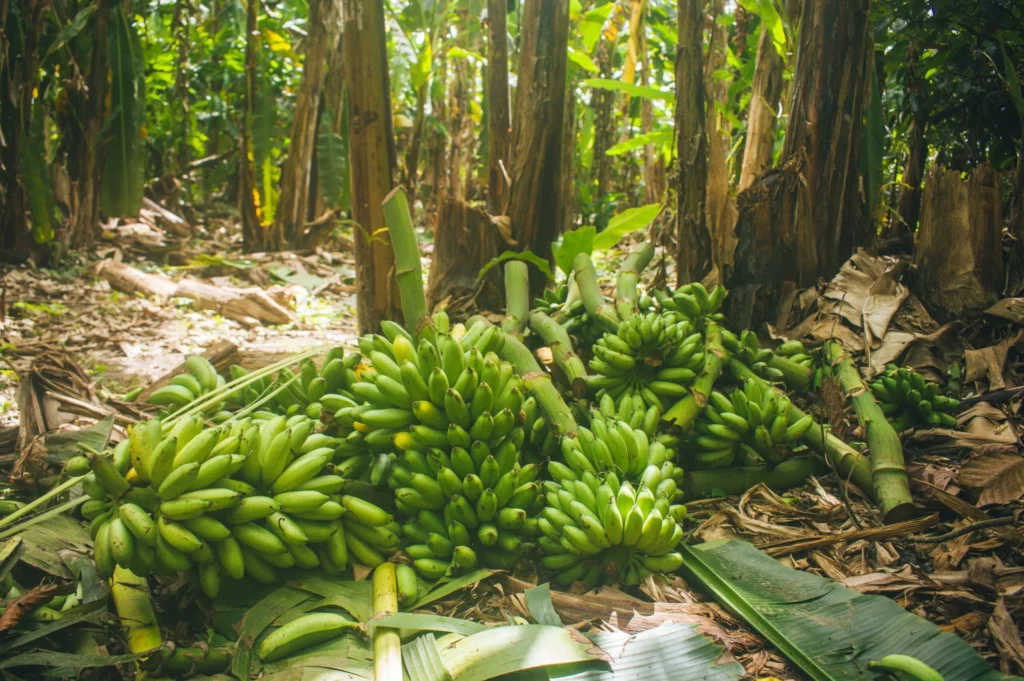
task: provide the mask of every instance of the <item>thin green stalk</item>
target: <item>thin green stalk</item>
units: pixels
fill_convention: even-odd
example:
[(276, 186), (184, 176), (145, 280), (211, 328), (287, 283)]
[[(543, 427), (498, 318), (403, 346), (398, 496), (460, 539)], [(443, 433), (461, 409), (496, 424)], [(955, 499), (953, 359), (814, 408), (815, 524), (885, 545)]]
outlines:
[[(831, 433), (817, 422), (808, 431), (801, 441), (811, 449), (825, 456), (840, 476), (851, 482), (870, 497), (874, 498), (871, 466), (867, 457)], [(730, 358), (728, 362), (729, 372), (739, 381), (750, 379), (760, 383), (762, 387), (775, 389), (771, 384), (755, 374), (751, 369), (738, 360)], [(789, 423), (793, 423), (807, 415), (790, 402)]]
[(864, 431), (871, 454), (873, 488), (878, 502), (882, 510), (885, 522), (890, 523), (905, 520), (913, 516), (915, 512), (904, 461), (902, 446), (898, 435), (883, 413), (870, 389), (865, 386), (853, 362), (837, 342), (828, 342), (825, 346), (825, 354), (832, 371), (855, 408), (859, 422)]
[(828, 470), (827, 465), (823, 459), (815, 453), (809, 456), (796, 456), (788, 459), (773, 468), (762, 465), (709, 470), (698, 470), (688, 471), (684, 474), (682, 487), (685, 499), (691, 501), (721, 495), (740, 495), (758, 484), (765, 484), (770, 488), (777, 491), (783, 491), (799, 486), (811, 475), (820, 475)]
[(616, 308), (619, 316), (624, 319), (636, 312), (636, 305), (639, 294), (640, 275), (653, 259), (654, 253), (654, 248), (649, 242), (643, 242), (634, 247), (624, 260), (618, 274), (616, 289)]
[(716, 322), (708, 322), (706, 330), (705, 365), (701, 373), (696, 379), (690, 389), (690, 393), (682, 398), (666, 411), (662, 418), (685, 432), (690, 430), (695, 419), (708, 403), (708, 399), (720, 375), (726, 356), (722, 343), (722, 329)]
[(527, 263), (517, 260), (509, 260), (505, 266), (505, 280), (506, 316), (501, 325), (503, 330), (507, 333), (513, 333), (520, 337), (527, 324), (530, 304), (529, 293), (529, 273)]
[(505, 341), (499, 353), (500, 357), (511, 364), (522, 378), (524, 386), (535, 398), (558, 436), (566, 435), (575, 436), (577, 425), (570, 409), (553, 383), (549, 374), (543, 370), (529, 349), (513, 336), (505, 333)]
[(173, 416), (162, 422), (162, 429), (164, 433), (169, 432), (178, 421), (198, 413), (202, 413), (209, 407), (223, 400), (232, 393), (253, 383), (274, 372), (302, 361), (317, 354), (325, 352), (330, 346), (324, 345), (297, 353), (225, 384), (193, 401), (186, 409), (176, 412)]
[(401, 303), (407, 329), (419, 336), (433, 337), (433, 329), (424, 293), (421, 257), (405, 191), (400, 185), (392, 190), (382, 202), (382, 209), (395, 256), (396, 280), (400, 293)]
[(252, 403), (235, 412), (225, 423), (230, 423), (241, 419), (256, 411), (260, 407), (273, 399), (280, 393), (284, 391), (293, 383), (300, 378), (296, 376), (286, 382), (280, 385), (277, 388), (262, 396)]
[(551, 350), (555, 361), (566, 377), (574, 395), (578, 399), (582, 399), (587, 394), (587, 370), (582, 360), (574, 351), (568, 335), (564, 328), (542, 311), (534, 311), (530, 316), (530, 327)]
[[(78, 506), (86, 501), (90, 498), (84, 495), (55, 507), (35, 516), (16, 526), (6, 530), (0, 534), (0, 539), (5, 539), (21, 532), (30, 527)], [(82, 478), (76, 478), (76, 482)]]
[(573, 261), (574, 278), (585, 307), (589, 315), (602, 324), (606, 331), (613, 333), (617, 331), (620, 319), (613, 306), (605, 300), (600, 288), (595, 267), (589, 255), (585, 253), (579, 253)]
[(44, 504), (66, 490), (78, 484), (87, 475), (83, 475), (72, 478), (49, 490), (39, 497), (35, 499), (8, 515), (0, 519), (0, 528), (9, 525), (19, 518), (26, 515), (39, 506)]

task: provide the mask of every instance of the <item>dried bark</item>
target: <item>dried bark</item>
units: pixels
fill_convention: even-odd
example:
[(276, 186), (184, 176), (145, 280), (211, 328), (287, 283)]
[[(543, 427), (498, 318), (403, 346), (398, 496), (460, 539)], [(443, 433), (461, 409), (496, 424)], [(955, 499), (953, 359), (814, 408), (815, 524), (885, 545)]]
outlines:
[(915, 246), (914, 260), (920, 274), (917, 295), (935, 312), (955, 316), (981, 311), (997, 298), (1003, 284), (1002, 246), (1001, 239), (1003, 202), (999, 174), (987, 163), (974, 169), (965, 182), (958, 173), (934, 165), (929, 171), (923, 194), (920, 225)]
[(702, 55), (703, 3), (699, 0), (678, 0), (678, 31), (679, 39), (676, 62), (676, 133), (678, 149), (677, 226), (677, 278), (679, 284), (701, 280), (712, 268), (711, 239), (706, 222), (705, 210), (707, 165), (707, 140), (705, 128), (705, 100)]
[(742, 191), (751, 185), (759, 175), (772, 166), (776, 125), (776, 114), (782, 91), (783, 62), (770, 38), (767, 29), (762, 28), (757, 51), (754, 76), (747, 120), (747, 132), (738, 191)]
[(352, 218), (358, 225), (355, 234), (355, 248), (358, 326), (360, 334), (376, 331), (381, 320), (403, 321), (394, 271), (394, 259), (381, 206), (382, 201), (391, 190), (396, 164), (392, 119), (383, 3), (372, 0), (353, 0), (343, 5), (344, 31), (343, 48), (348, 100), (349, 147)]
[[(522, 11), (520, 58), (511, 149), (512, 168), (510, 173), (512, 180), (509, 202), (509, 213), (513, 238), (521, 250), (530, 250), (540, 257), (550, 261), (562, 201), (561, 168), (563, 126), (556, 123), (563, 121), (565, 109), (569, 8), (568, 0), (526, 0)], [(531, 265), (531, 291), (540, 293), (546, 283), (544, 277)]]
[(313, 217), (309, 212), (310, 185), (314, 174), (313, 160), (317, 136), (317, 123), (321, 97), (331, 48), (340, 32), (341, 0), (313, 0), (310, 5), (310, 12), (302, 73), (295, 104), (288, 155), (283, 168), (279, 201), (275, 217), (276, 227), (288, 244), (298, 245), (304, 242), (307, 221)]
[(462, 307), (459, 303), (472, 303), (484, 309), (500, 309), (502, 297), (499, 277), (488, 276), (478, 283), (477, 278), (482, 265), (499, 255), (505, 247), (499, 231), (486, 211), (470, 205), (458, 197), (449, 196), (438, 210), (434, 247), (426, 294), (428, 306), (433, 307), (450, 297), (450, 307)]
[(488, 0), (488, 61), (486, 83), (486, 94), (488, 105), (487, 151), (488, 155), (488, 184), (487, 209), (493, 215), (504, 215), (509, 187), (506, 179), (509, 167), (510, 121), (510, 103), (508, 69), (507, 5), (505, 0)]

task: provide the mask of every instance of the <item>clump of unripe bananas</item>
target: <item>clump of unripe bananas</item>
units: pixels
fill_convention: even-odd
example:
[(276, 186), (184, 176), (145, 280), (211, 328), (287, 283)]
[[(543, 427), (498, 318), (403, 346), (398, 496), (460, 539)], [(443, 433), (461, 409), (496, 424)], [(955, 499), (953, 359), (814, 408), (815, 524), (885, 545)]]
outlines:
[(727, 293), (725, 287), (719, 284), (710, 293), (699, 281), (684, 285), (674, 291), (655, 289), (640, 299), (640, 309), (648, 309), (654, 306), (656, 301), (657, 307), (664, 311), (673, 311), (683, 314), (698, 329), (703, 329), (707, 321), (720, 321), (725, 317), (719, 311)]
[(722, 329), (722, 343), (731, 356), (742, 362), (756, 374), (769, 381), (780, 381), (783, 377), (783, 372), (776, 368), (767, 365), (773, 356), (772, 350), (760, 347), (756, 334), (749, 329), (742, 331), (739, 336), (726, 329)]
[[(337, 397), (345, 397), (350, 401), (354, 398), (348, 390), (357, 379), (354, 370), (361, 360), (359, 353), (346, 353), (342, 347), (335, 347), (327, 352), (319, 369), (312, 359), (304, 360), (297, 375), (287, 367), (278, 372), (276, 379), (265, 376), (231, 393), (227, 399), (228, 405), (247, 406), (255, 403), (270, 392), (275, 392), (274, 397), (263, 406), (269, 410), (289, 416), (302, 413), (313, 419), (319, 419), (326, 413), (332, 414), (342, 406)], [(229, 369), (232, 381), (243, 378), (249, 374), (242, 366), (232, 365)]]
[[(78, 581), (75, 592), (55, 595), (46, 601), (33, 606), (31, 610), (22, 617), (22, 622), (28, 621), (35, 622), (51, 622), (62, 618), (65, 613), (81, 603), (83, 596), (82, 583)], [(0, 582), (0, 615), (2, 615), (10, 604), (24, 595), (25, 589), (15, 581), (11, 574), (7, 573)]]
[[(189, 405), (197, 399), (223, 385), (225, 380), (207, 359), (199, 355), (193, 355), (186, 358), (184, 372), (173, 377), (167, 385), (155, 391), (149, 398), (148, 403), (164, 407), (168, 414), (172, 414)], [(216, 403), (203, 410), (211, 414), (220, 410), (224, 403)]]
[(681, 469), (674, 465), (668, 450), (658, 442), (650, 443), (644, 430), (630, 428), (629, 424), (609, 418), (596, 411), (592, 414), (590, 429), (581, 427), (576, 437), (563, 437), (562, 446), (565, 463), (553, 461), (548, 464), (552, 480), (543, 483), (546, 503), (536, 522), (542, 535), (536, 541), (543, 553), (542, 565), (556, 573), (555, 583), (566, 585), (578, 580), (594, 586), (607, 579), (635, 585), (649, 574), (671, 572), (679, 568), (683, 558), (675, 550), (684, 535), (680, 523), (686, 515), (685, 506), (672, 503), (680, 497)]
[(957, 418), (950, 413), (958, 407), (959, 401), (953, 398), (942, 395), (938, 384), (927, 380), (920, 374), (912, 369), (889, 364), (882, 376), (871, 384), (871, 389), (887, 418), (898, 432), (920, 425), (931, 427), (957, 428)]
[(101, 576), (110, 577), (116, 564), (144, 577), (152, 572), (171, 574), (197, 568), (201, 587), (211, 598), (217, 594), (223, 575), (269, 583), (277, 581), (277, 568), (322, 566), (327, 572), (343, 569), (350, 558), (373, 567), (399, 547), (398, 528), (390, 514), (368, 501), (341, 493), (345, 485), (345, 460), (334, 466), (337, 439), (315, 431), (321, 424), (299, 413), (287, 418), (257, 412), (257, 416), (207, 428), (201, 416), (180, 419), (166, 435), (159, 419), (137, 424), (110, 454), (91, 452), (68, 461), (68, 473), (91, 471), (83, 481), (83, 490), (92, 498), (82, 505), (82, 515), (91, 522), (96, 567)]
[(588, 380), (589, 386), (596, 391), (599, 399), (608, 394), (616, 401), (642, 399), (645, 408), (655, 406), (661, 411), (665, 411), (665, 401), (673, 402), (687, 394), (689, 385), (704, 365), (703, 336), (686, 317), (677, 312), (649, 312), (645, 314), (635, 314), (620, 322), (616, 333), (605, 333), (593, 347), (593, 358), (589, 365), (594, 374)]
[(751, 465), (762, 461), (772, 467), (784, 460), (790, 451), (803, 437), (814, 422), (810, 414), (790, 423), (789, 399), (770, 388), (764, 388), (758, 381), (747, 380), (741, 389), (737, 387), (728, 395), (716, 390), (710, 394), (708, 403), (694, 423), (693, 435), (685, 449), (697, 469), (715, 469), (738, 465)]

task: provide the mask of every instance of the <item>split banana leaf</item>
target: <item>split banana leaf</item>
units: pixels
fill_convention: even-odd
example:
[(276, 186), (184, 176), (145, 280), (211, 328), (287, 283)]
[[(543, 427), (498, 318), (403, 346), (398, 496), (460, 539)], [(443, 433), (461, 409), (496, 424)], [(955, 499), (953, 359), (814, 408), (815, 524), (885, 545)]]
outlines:
[(991, 668), (973, 648), (956, 636), (905, 610), (888, 597), (859, 594), (830, 580), (786, 567), (748, 543), (734, 540), (721, 540), (682, 549), (687, 576), (704, 587), (719, 603), (747, 622), (815, 681), (868, 681), (878, 678), (878, 671), (869, 669), (868, 662), (893, 654), (903, 654), (919, 659), (939, 672), (946, 681), (1006, 681), (1010, 678)]

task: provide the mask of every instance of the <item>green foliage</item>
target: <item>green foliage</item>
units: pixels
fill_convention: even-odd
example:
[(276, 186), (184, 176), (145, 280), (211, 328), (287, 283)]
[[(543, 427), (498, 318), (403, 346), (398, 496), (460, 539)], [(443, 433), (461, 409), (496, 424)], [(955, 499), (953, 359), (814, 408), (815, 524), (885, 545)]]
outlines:
[(142, 55), (142, 47), (132, 19), (117, 4), (110, 11), (110, 36), (109, 41), (111, 72), (110, 90), (111, 112), (107, 125), (108, 137), (105, 156), (106, 161), (100, 195), (101, 209), (107, 216), (136, 216), (142, 205), (145, 167), (142, 151), (145, 104), (145, 65)]
[(19, 170), (28, 205), (28, 210), (32, 225), (32, 237), (37, 244), (44, 244), (53, 240), (59, 217), (48, 172), (44, 135), (43, 106), (38, 104), (33, 107), (31, 129), (27, 135), (19, 128), (18, 133), (18, 144), (23, 150)]
[(567, 275), (572, 273), (572, 263), (576, 256), (581, 253), (591, 254), (594, 250), (594, 243), (597, 233), (596, 227), (586, 226), (565, 233), (559, 243), (554, 244), (552, 249), (556, 265)]
[(620, 241), (624, 236), (651, 223), (660, 213), (663, 207), (659, 202), (638, 207), (627, 209), (610, 220), (607, 227), (595, 238), (593, 246), (598, 250), (610, 248)]

